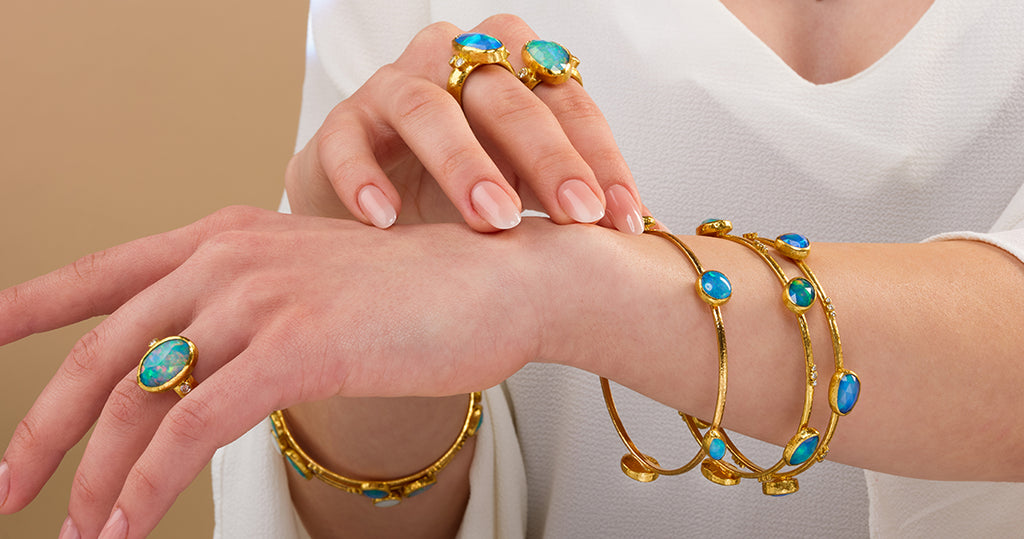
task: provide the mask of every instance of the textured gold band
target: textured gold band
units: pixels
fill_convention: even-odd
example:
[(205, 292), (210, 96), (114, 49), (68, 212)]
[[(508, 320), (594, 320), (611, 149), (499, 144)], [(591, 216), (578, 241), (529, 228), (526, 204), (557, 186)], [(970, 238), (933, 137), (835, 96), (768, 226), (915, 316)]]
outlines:
[(502, 43), (495, 38), (482, 34), (463, 34), (453, 39), (452, 43), (453, 53), (449, 63), (452, 68), (447, 84), (447, 91), (461, 104), (461, 96), (463, 87), (470, 74), (477, 68), (484, 65), (498, 65), (516, 76), (515, 70), (508, 60), (509, 53)]
[(369, 498), (376, 507), (388, 507), (397, 505), (404, 499), (421, 493), (436, 483), (438, 473), (446, 467), (470, 437), (475, 435), (482, 421), (482, 396), (480, 392), (470, 393), (467, 414), (458, 437), (439, 459), (423, 470), (398, 478), (385, 480), (355, 479), (346, 477), (329, 470), (317, 462), (303, 450), (290, 431), (282, 411), (275, 411), (270, 416), (272, 423), (272, 433), (277, 441), (280, 452), (293, 469), (306, 479), (316, 478), (333, 487)]

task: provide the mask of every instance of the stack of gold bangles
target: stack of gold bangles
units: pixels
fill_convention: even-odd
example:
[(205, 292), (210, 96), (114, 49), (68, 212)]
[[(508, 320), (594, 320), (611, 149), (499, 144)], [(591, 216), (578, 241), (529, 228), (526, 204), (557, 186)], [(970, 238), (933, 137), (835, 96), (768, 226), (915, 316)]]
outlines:
[[(697, 235), (717, 237), (740, 244), (755, 251), (768, 265), (783, 286), (783, 304), (795, 315), (804, 352), (805, 385), (803, 410), (794, 435), (784, 447), (779, 460), (766, 467), (759, 466), (743, 455), (721, 426), (728, 379), (726, 342), (721, 307), (733, 294), (732, 284), (722, 272), (704, 270), (693, 251), (674, 235), (658, 229), (653, 218), (645, 217), (645, 233), (661, 236), (668, 240), (684, 254), (699, 275), (695, 285), (699, 295), (711, 308), (718, 338), (719, 381), (715, 412), (710, 424), (684, 412), (679, 412), (686, 426), (699, 445), (698, 454), (686, 464), (676, 469), (662, 469), (654, 458), (640, 452), (627, 434), (615, 407), (608, 381), (601, 377), (602, 390), (613, 425), (629, 452), (622, 458), (621, 469), (631, 478), (644, 482), (654, 481), (659, 475), (676, 475), (692, 469), (701, 461), (701, 472), (708, 480), (721, 485), (736, 485), (743, 478), (757, 479), (765, 495), (777, 496), (795, 493), (800, 488), (796, 476), (826, 457), (839, 417), (851, 412), (859, 397), (860, 381), (855, 372), (845, 369), (835, 309), (817, 278), (804, 261), (810, 252), (810, 242), (800, 234), (784, 234), (771, 241), (756, 234), (731, 235), (732, 225), (728, 220), (708, 219), (697, 227)], [(831, 335), (835, 372), (829, 384), (829, 402), (832, 413), (824, 434), (808, 425), (818, 376), (805, 315), (817, 299), (823, 309)], [(773, 250), (792, 261), (804, 275), (790, 278), (772, 255)], [(726, 454), (730, 455), (735, 464), (724, 461)]]

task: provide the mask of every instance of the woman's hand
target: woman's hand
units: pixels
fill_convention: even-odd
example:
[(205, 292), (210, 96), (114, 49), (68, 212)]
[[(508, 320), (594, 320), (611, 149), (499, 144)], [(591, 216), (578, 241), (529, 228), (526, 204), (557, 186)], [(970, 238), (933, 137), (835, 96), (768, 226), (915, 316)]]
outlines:
[[(3, 459), (11, 482), (0, 512), (9, 513), (23, 508), (39, 491), (67, 451), (96, 423), (72, 489), (69, 510), (83, 537), (95, 537), (114, 507), (127, 518), (128, 537), (144, 537), (220, 446), (234, 440), (275, 409), (334, 396), (440, 396), (479, 390), (500, 382), (536, 356), (544, 315), (529, 298), (544, 295), (534, 288), (544, 265), (537, 264), (523, 235), (530, 230), (559, 228), (539, 220), (501, 237), (480, 236), (460, 225), (413, 226), (385, 232), (340, 220), (284, 215), (246, 208), (230, 208), (182, 229), (132, 242), (84, 258), (50, 274), (0, 292), (0, 344), (97, 315), (113, 313), (79, 341), (16, 430)], [(143, 392), (135, 383), (137, 364), (150, 339), (179, 334), (198, 344), (197, 387), (186, 397)]]
[[(476, 230), (485, 232), (515, 227), (523, 207), (546, 211), (556, 223), (597, 222), (636, 235), (642, 231), (639, 197), (632, 177), (603, 116), (581, 85), (572, 79), (561, 85), (540, 84), (532, 91), (506, 70), (497, 66), (481, 66), (470, 73), (462, 93), (462, 107), (446, 90), (452, 54), (451, 40), (464, 31), (450, 24), (437, 22), (420, 32), (396, 61), (379, 69), (361, 88), (332, 111), (311, 141), (292, 159), (286, 175), (289, 200), (295, 213), (356, 219), (385, 229), (395, 222), (419, 223), (463, 220)], [(508, 14), (489, 18), (471, 30), (498, 37), (510, 52), (510, 62), (519, 70), (522, 44), (538, 37), (522, 20)]]

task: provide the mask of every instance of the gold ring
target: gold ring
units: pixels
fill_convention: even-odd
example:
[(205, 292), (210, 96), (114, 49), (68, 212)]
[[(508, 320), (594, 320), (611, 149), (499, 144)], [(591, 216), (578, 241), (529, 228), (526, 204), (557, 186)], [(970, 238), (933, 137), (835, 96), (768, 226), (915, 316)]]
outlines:
[(561, 45), (552, 41), (532, 40), (523, 45), (522, 56), (525, 66), (518, 75), (521, 81), (531, 90), (542, 81), (551, 84), (561, 84), (572, 78), (582, 85), (582, 78), (578, 70), (579, 60)]
[(499, 65), (515, 75), (515, 70), (508, 61), (509, 53), (500, 40), (489, 35), (480, 33), (463, 33), (452, 40), (453, 55), (449, 63), (453, 69), (450, 75), (447, 85), (448, 92), (461, 104), (462, 87), (471, 72), (478, 67), (484, 65)]
[(144, 390), (150, 392), (161, 392), (173, 389), (179, 396), (184, 397), (196, 386), (196, 382), (192, 375), (193, 368), (197, 360), (197, 348), (193, 342), (183, 336), (172, 336), (150, 342), (149, 348), (140, 361), (137, 376), (137, 383)]

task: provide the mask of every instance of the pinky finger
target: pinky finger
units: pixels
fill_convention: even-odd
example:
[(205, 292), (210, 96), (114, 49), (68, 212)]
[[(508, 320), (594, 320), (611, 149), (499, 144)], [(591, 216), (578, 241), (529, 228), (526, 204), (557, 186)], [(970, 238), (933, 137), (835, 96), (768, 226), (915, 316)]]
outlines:
[(153, 530), (181, 492), (191, 483), (218, 449), (241, 436), (259, 422), (280, 404), (274, 391), (239, 391), (239, 387), (261, 387), (265, 379), (258, 369), (252, 369), (253, 360), (250, 348), (204, 381), (177, 403), (165, 417), (151, 442), (130, 471), (112, 512), (100, 535), (100, 539), (144, 538)]

